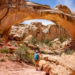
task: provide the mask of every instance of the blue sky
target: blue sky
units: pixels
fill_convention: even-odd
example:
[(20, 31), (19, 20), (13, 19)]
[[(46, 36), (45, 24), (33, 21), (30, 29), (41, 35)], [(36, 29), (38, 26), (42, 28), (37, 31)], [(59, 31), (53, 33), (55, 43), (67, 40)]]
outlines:
[(34, 19), (32, 20), (27, 20), (22, 23), (23, 24), (30, 24), (32, 22), (42, 22), (43, 25), (54, 24), (56, 24), (52, 22), (52, 21), (39, 19)]
[(29, 0), (27, 1), (32, 1), (36, 3), (49, 5), (51, 8), (54, 8), (56, 5), (61, 4), (67, 5), (71, 10), (71, 11), (75, 11), (75, 0)]

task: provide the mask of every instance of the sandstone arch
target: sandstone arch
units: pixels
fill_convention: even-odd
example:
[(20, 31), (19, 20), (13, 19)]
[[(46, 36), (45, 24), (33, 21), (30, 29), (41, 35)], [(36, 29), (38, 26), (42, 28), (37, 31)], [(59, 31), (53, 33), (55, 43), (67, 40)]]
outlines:
[[(21, 4), (17, 9), (16, 5), (17, 7), (17, 1), (16, 4), (14, 7), (12, 5), (9, 9), (9, 11), (5, 17), (1, 20), (0, 21), (0, 34), (4, 36), (5, 37), (7, 37), (8, 32), (9, 33), (11, 26), (17, 23), (19, 23), (25, 20), (36, 19), (45, 19), (50, 20), (54, 22), (58, 25), (59, 25), (65, 29), (66, 29), (66, 30), (70, 35), (73, 42), (75, 42), (75, 17), (71, 15), (71, 12), (68, 13), (63, 11), (59, 9), (52, 9), (47, 6), (42, 5), (34, 3), (30, 2), (32, 3), (29, 3), (25, 1), (25, 7), (23, 2), (22, 2), (23, 4), (24, 5)], [(6, 2), (4, 6), (3, 4), (0, 6), (5, 8), (1, 9), (0, 10), (2, 13), (0, 13), (0, 20), (3, 14), (4, 15), (5, 15), (4, 11), (7, 11), (5, 9), (7, 8), (3, 7), (7, 5), (7, 4)], [(7, 1), (9, 0), (5, 0)], [(22, 1), (23, 1), (23, 0), (20, 0)], [(37, 8), (34, 8), (35, 7)], [(67, 7), (66, 8), (67, 10)], [(68, 10), (69, 12), (69, 9)]]

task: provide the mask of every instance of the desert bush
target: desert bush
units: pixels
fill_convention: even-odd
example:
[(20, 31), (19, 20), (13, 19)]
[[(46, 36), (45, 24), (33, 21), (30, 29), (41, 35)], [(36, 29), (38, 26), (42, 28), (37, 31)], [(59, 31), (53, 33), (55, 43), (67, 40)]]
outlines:
[(28, 63), (33, 64), (33, 55), (34, 54), (30, 53), (25, 55), (25, 59), (24, 60)]
[(53, 45), (52, 44), (52, 43), (47, 37), (44, 41), (45, 44), (49, 46)]
[(70, 39), (70, 35), (67, 35), (66, 39)]
[(61, 35), (60, 34), (58, 38), (61, 43), (65, 41), (64, 37)]
[(2, 48), (0, 51), (2, 53), (10, 53), (10, 49), (6, 48)]
[(28, 52), (29, 48), (26, 46), (22, 44), (21, 44), (17, 50), (15, 50), (14, 55), (14, 56), (16, 59), (17, 60), (21, 62), (22, 61), (29, 63), (31, 63), (32, 65), (33, 61), (33, 54), (29, 53)]
[(70, 50), (70, 49), (66, 51), (66, 54), (70, 55), (74, 53), (75, 51), (74, 50)]
[(36, 37), (33, 37), (31, 41), (28, 42), (34, 45), (40, 42), (39, 41)]
[(58, 53), (60, 57), (63, 53), (65, 53), (69, 55), (73, 54), (75, 51), (74, 50), (70, 50), (70, 49), (66, 51), (60, 51), (62, 52)]

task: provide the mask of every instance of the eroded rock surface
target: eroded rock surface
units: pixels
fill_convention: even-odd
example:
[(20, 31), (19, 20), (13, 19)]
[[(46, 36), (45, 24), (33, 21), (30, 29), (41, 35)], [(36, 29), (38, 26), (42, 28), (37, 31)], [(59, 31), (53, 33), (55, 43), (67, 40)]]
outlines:
[[(25, 34), (25, 37), (29, 37), (27, 36), (31, 35), (37, 38), (42, 41), (43, 40), (47, 39), (46, 38), (50, 40), (55, 40), (53, 39), (60, 37), (58, 36), (62, 35), (62, 37), (66, 38), (68, 35), (69, 34), (65, 31), (66, 30), (56, 25), (49, 25), (45, 26), (41, 24), (43, 23), (39, 22), (32, 22), (32, 23), (28, 25), (26, 24), (19, 24), (16, 26), (12, 26), (9, 36), (10, 39), (18, 38), (16, 39), (20, 38), (22, 39), (22, 38)], [(21, 39), (19, 39), (19, 40), (20, 40)]]
[(54, 8), (57, 9), (58, 9), (66, 13), (71, 14), (71, 12), (69, 8), (67, 6), (63, 5), (58, 5)]
[[(45, 72), (47, 68), (49, 71), (48, 73), (51, 75), (74, 75), (75, 73), (75, 60), (74, 62), (75, 58), (75, 53), (71, 54), (73, 55), (67, 55), (63, 54), (61, 57), (59, 56), (45, 55), (43, 55), (43, 59), (44, 58), (42, 61), (41, 59), (39, 64), (41, 68), (42, 67), (44, 71), (45, 69)], [(68, 60), (68, 58), (69, 58), (69, 59)], [(50, 69), (49, 70), (49, 68), (50, 68)]]

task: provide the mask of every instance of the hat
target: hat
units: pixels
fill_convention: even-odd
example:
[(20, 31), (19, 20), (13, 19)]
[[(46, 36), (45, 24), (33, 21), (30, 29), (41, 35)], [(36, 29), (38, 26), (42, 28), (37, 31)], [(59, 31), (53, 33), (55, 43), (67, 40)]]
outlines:
[(38, 53), (37, 49), (35, 52)]

